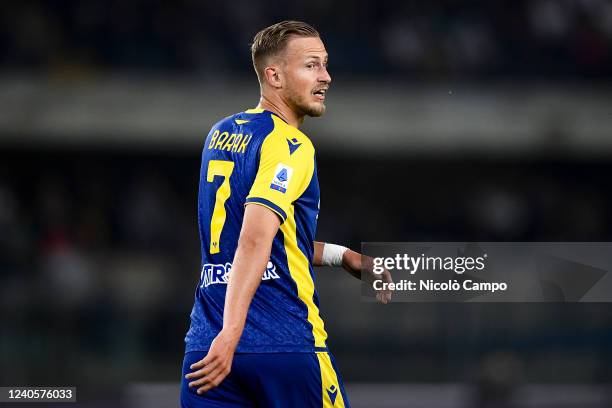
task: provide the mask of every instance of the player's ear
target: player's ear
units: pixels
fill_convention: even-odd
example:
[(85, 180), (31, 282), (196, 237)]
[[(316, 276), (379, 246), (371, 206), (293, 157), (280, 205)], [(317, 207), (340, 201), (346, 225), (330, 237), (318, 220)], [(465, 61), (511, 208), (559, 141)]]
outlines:
[(281, 76), (280, 69), (275, 65), (264, 68), (264, 74), (266, 82), (272, 87), (278, 89), (282, 87)]

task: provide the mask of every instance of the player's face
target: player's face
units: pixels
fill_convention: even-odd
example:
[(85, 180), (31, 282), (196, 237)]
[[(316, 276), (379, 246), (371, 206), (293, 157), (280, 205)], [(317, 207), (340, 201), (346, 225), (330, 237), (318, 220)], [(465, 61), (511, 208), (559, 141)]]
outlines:
[(296, 113), (313, 117), (320, 117), (325, 111), (325, 96), (331, 82), (331, 78), (327, 70), (328, 55), (320, 38), (314, 37), (296, 37), (289, 40), (285, 50), (284, 76), (285, 80), (283, 86), (284, 96), (288, 104), (293, 108)]

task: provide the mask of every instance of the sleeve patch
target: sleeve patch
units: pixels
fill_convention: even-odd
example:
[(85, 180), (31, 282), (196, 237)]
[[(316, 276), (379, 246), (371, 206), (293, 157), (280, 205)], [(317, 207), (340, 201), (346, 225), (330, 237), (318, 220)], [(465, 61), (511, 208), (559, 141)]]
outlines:
[(293, 174), (293, 168), (289, 166), (282, 163), (279, 163), (276, 168), (273, 178), (270, 185), (270, 189), (276, 190), (284, 194), (286, 192), (292, 176)]

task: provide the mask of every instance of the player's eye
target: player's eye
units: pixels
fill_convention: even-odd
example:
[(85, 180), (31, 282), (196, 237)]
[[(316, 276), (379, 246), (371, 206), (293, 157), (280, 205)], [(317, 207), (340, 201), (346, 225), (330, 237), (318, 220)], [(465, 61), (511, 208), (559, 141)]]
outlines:
[(305, 66), (309, 69), (311, 69), (315, 67), (315, 64), (313, 63), (309, 63)]

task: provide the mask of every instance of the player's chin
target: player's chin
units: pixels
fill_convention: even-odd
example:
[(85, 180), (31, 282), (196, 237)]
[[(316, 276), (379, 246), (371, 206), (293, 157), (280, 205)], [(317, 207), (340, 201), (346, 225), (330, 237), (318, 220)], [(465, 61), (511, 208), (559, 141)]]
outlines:
[(326, 108), (325, 104), (322, 102), (314, 102), (309, 105), (307, 110), (306, 112), (308, 116), (313, 117), (318, 117), (322, 116), (325, 112)]

